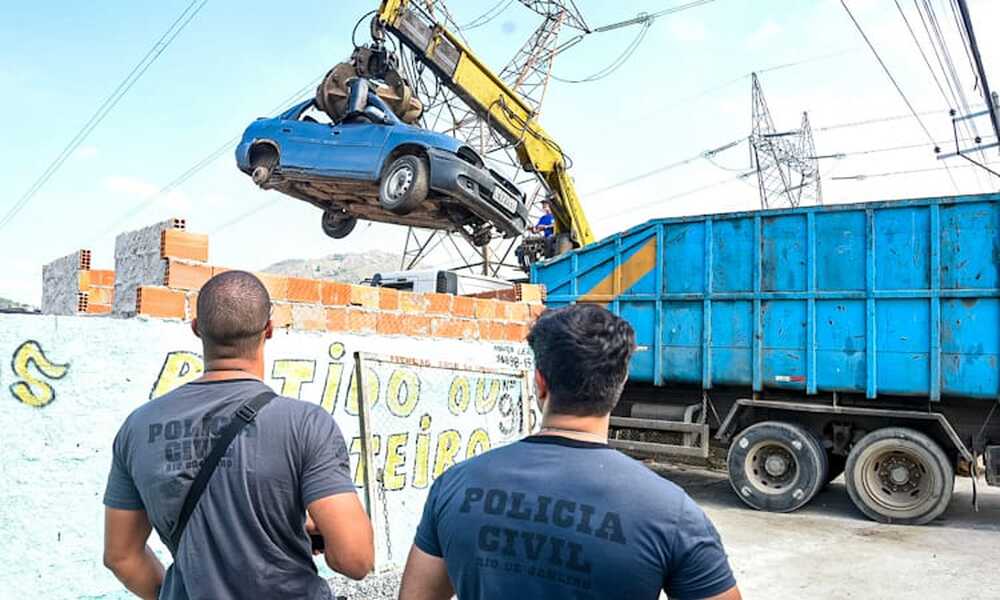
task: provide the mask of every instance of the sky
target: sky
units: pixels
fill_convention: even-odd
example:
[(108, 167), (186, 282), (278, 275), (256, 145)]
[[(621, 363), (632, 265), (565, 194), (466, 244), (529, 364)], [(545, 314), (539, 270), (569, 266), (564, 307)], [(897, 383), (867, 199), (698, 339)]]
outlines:
[[(751, 167), (745, 142), (705, 160), (698, 155), (748, 136), (751, 128), (750, 72), (757, 71), (778, 131), (798, 128), (804, 110), (813, 126), (818, 155), (848, 155), (820, 160), (825, 204), (1000, 191), (1000, 180), (957, 159), (937, 161), (928, 138), (879, 65), (838, 0), (719, 0), (657, 19), (632, 57), (610, 76), (590, 83), (551, 82), (539, 120), (573, 161), (571, 173), (594, 231), (600, 238), (653, 218), (758, 209), (761, 205), (754, 179), (738, 177)], [(212, 263), (255, 270), (281, 260), (374, 249), (402, 252), (405, 229), (384, 225), (361, 225), (345, 240), (330, 240), (320, 231), (320, 211), (300, 201), (258, 188), (236, 168), (231, 148), (167, 194), (157, 192), (242, 131), (256, 117), (265, 115), (351, 53), (351, 29), (364, 13), (377, 7), (377, 0), (298, 1), (293, 11), (272, 2), (210, 0), (60, 169), (0, 233), (0, 297), (39, 304), (42, 264), (82, 248), (93, 250), (94, 268), (113, 268), (114, 235), (173, 216), (187, 218), (189, 231), (210, 233)], [(0, 110), (7, 116), (0, 156), (6, 179), (0, 195), (0, 216), (15, 204), (191, 0), (80, 3), (39, 1), (0, 4)], [(954, 145), (948, 103), (936, 85), (893, 0), (847, 0), (850, 7), (933, 137), (947, 148)], [(541, 20), (515, 1), (497, 18), (464, 33), (473, 51), (499, 72)], [(590, 35), (556, 58), (553, 73), (563, 79), (582, 79), (610, 65), (635, 38), (637, 27)], [(680, 0), (575, 1), (592, 28), (685, 3)], [(1000, 89), (1000, 42), (986, 26), (1000, 21), (1000, 1), (968, 0), (992, 88)], [(966, 95), (977, 109), (983, 106), (957, 32), (950, 0), (928, 0), (938, 16)], [(448, 4), (458, 23), (469, 23), (498, 4), (495, 0), (451, 0)], [(937, 64), (912, 1), (899, 0), (933, 66)], [(902, 118), (863, 125), (842, 126), (886, 117)], [(977, 124), (984, 137), (992, 131), (985, 118)], [(1000, 162), (995, 148), (986, 159)]]

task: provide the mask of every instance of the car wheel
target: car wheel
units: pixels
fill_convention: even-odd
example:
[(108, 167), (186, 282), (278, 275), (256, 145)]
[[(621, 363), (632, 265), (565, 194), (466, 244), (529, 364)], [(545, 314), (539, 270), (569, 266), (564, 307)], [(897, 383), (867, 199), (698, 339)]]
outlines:
[(848, 456), (845, 473), (845, 482), (849, 494), (856, 507), (870, 519), (883, 523), (923, 525), (940, 516), (946, 509), (951, 499), (954, 485), (954, 470), (951, 462), (939, 445), (923, 433), (908, 428), (890, 427), (871, 432), (856, 443)]
[(348, 215), (341, 210), (327, 210), (323, 212), (321, 223), (324, 233), (328, 236), (334, 239), (341, 239), (349, 235), (354, 229), (357, 223), (357, 218)]
[(396, 158), (385, 171), (382, 177), (379, 188), (379, 198), (380, 206), (386, 211), (399, 215), (406, 215), (419, 207), (426, 199), (429, 187), (428, 167), (425, 161), (419, 156), (408, 154)]
[(489, 229), (485, 228), (475, 232), (472, 236), (472, 242), (474, 246), (478, 247), (482, 247), (488, 245), (491, 240), (491, 233)]
[(278, 157), (277, 152), (272, 146), (265, 144), (257, 144), (251, 150), (250, 163), (251, 171), (251, 176), (254, 183), (261, 187), (265, 187), (269, 180), (270, 180), (275, 168), (278, 164)]
[(810, 432), (802, 427), (790, 423), (775, 421), (764, 421), (750, 426), (737, 435), (729, 449), (727, 460), (730, 483), (742, 501), (753, 508), (773, 512), (791, 512), (807, 504), (826, 483), (827, 469), (827, 455), (818, 439)]

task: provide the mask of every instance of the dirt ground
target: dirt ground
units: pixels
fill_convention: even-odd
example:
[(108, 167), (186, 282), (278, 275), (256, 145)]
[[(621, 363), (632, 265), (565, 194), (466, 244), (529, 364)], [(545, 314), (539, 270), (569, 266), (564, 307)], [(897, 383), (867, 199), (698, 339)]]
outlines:
[(761, 513), (745, 507), (736, 496), (722, 473), (651, 462), (649, 467), (683, 487), (704, 508), (720, 531), (744, 598), (748, 600), (855, 599), (1000, 599), (1000, 586), (996, 582), (996, 572), (1000, 559), (1000, 488), (989, 488), (981, 480), (978, 486), (980, 510), (975, 512), (972, 505), (972, 481), (958, 477), (951, 505), (943, 517), (924, 527), (882, 525), (868, 520), (856, 510), (840, 477), (804, 508), (792, 514)]

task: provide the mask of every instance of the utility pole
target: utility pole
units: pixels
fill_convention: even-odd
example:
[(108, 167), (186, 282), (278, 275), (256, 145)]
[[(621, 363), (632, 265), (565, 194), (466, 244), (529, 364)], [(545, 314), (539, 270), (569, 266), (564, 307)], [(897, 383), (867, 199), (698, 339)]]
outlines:
[(956, 0), (967, 35), (970, 49), (976, 69), (995, 135), (1000, 139), (1000, 108), (996, 103), (996, 95), (991, 92), (976, 38), (968, 6), (966, 0)]
[(757, 75), (752, 73), (752, 132), (750, 136), (751, 163), (756, 171), (762, 208), (797, 207), (803, 204), (822, 204), (822, 192), (819, 169), (812, 132), (807, 113), (803, 113), (800, 129), (786, 132), (777, 132)]

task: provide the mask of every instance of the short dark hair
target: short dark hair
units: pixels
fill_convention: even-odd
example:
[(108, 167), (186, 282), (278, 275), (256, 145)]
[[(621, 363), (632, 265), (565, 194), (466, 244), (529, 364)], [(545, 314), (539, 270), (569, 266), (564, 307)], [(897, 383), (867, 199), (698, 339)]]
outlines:
[(232, 270), (215, 275), (200, 289), (197, 302), (197, 329), (204, 343), (206, 358), (250, 358), (257, 349), (270, 318), (271, 302), (267, 289), (257, 277), (245, 271)]
[(600, 306), (593, 304), (577, 304), (543, 313), (532, 327), (527, 339), (534, 353), (536, 366), (547, 383), (549, 391), (549, 410), (554, 413), (578, 416), (601, 416), (610, 414), (620, 398), (628, 373), (628, 364), (635, 347), (635, 334), (629, 323)]

